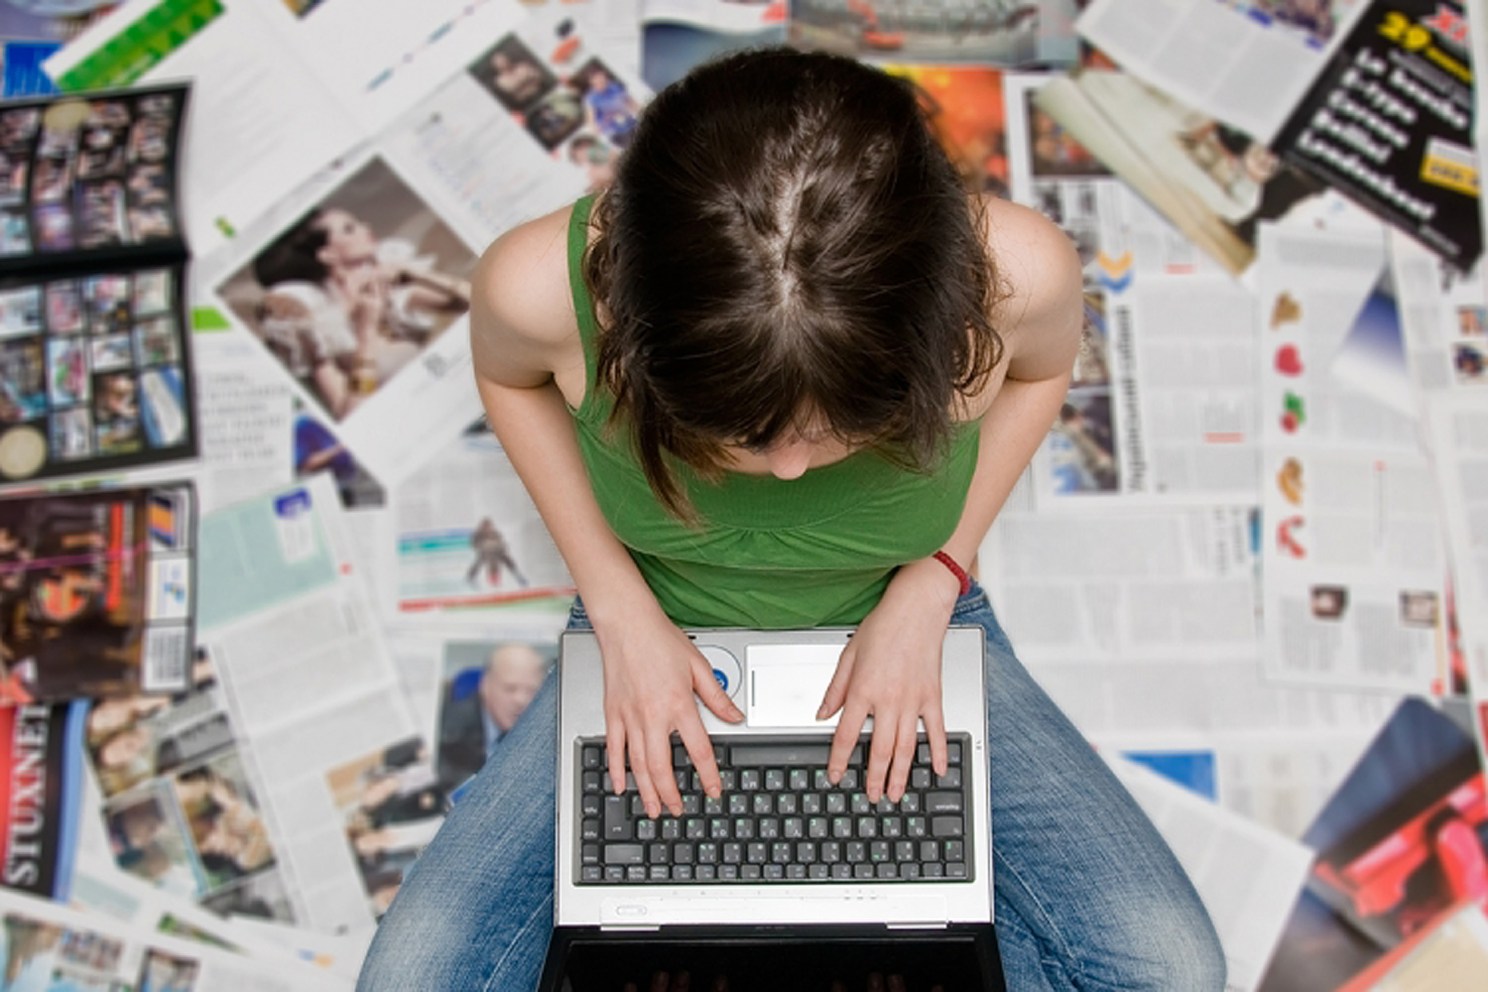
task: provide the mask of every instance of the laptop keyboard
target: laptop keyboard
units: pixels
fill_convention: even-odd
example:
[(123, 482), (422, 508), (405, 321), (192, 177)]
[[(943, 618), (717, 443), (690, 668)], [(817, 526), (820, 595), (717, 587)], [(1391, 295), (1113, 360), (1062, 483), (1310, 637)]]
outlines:
[(683, 815), (647, 818), (629, 772), (624, 795), (613, 795), (603, 738), (579, 741), (580, 824), (578, 883), (589, 885), (651, 883), (673, 884), (847, 882), (868, 880), (961, 881), (973, 876), (970, 774), (963, 774), (963, 754), (970, 745), (968, 735), (950, 734), (947, 774), (938, 777), (931, 768), (929, 746), (921, 737), (903, 798), (870, 803), (863, 789), (869, 738), (854, 748), (846, 772), (835, 787), (825, 777), (831, 742), (769, 737), (713, 738), (724, 794), (718, 799), (707, 798), (684, 747), (673, 746), (673, 768), (682, 799)]

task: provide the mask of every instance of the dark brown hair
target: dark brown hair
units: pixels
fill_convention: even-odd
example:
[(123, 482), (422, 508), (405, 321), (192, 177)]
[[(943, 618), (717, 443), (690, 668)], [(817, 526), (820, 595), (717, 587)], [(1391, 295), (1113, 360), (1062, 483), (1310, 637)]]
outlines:
[(932, 135), (912, 85), (845, 57), (762, 48), (707, 63), (661, 92), (643, 114), (612, 185), (595, 205), (596, 236), (585, 257), (584, 274), (600, 315), (599, 385), (613, 393), (615, 422), (630, 419), (640, 464), (662, 504), (685, 518), (693, 512), (673, 473), (673, 458), (706, 477), (718, 477), (728, 443), (762, 448), (800, 427), (804, 415), (843, 440), (871, 446), (914, 471), (932, 468), (952, 432), (954, 400), (974, 392), (1001, 358), (1003, 343), (989, 320), (996, 284), (974, 202)]

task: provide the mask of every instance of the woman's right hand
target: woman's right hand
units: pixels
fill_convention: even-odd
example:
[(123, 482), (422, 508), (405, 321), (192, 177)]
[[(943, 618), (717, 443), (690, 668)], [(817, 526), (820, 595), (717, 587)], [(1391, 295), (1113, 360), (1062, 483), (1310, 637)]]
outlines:
[(721, 796), (721, 782), (713, 750), (696, 705), (698, 699), (723, 721), (738, 722), (744, 717), (715, 678), (712, 668), (688, 637), (654, 604), (648, 610), (624, 615), (614, 624), (595, 623), (604, 666), (604, 699), (609, 776), (616, 794), (624, 793), (626, 778), (625, 756), (647, 815), (654, 819), (664, 807), (675, 817), (682, 814), (681, 796), (672, 769), (672, 732), (678, 733), (708, 797)]

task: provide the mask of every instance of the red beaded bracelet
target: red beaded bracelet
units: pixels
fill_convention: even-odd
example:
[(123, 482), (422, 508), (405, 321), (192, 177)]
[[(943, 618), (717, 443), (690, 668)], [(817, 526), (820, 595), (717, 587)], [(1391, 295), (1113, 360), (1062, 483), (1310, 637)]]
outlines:
[(967, 572), (948, 554), (943, 550), (939, 550), (934, 553), (933, 557), (944, 565), (960, 581), (960, 595), (965, 596), (971, 589), (971, 579)]

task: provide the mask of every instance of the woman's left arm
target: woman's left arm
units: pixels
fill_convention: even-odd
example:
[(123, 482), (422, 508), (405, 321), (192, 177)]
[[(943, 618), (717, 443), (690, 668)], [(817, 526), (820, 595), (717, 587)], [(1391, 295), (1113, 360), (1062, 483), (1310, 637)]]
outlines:
[[(1006, 290), (993, 315), (1005, 342), (1006, 377), (994, 376), (983, 395), (968, 398), (965, 418), (979, 420), (979, 459), (959, 523), (942, 550), (965, 569), (969, 567), (991, 524), (1054, 421), (1063, 402), (1079, 344), (1083, 309), (1081, 265), (1070, 239), (1040, 214), (1003, 200), (988, 204), (989, 247)], [(946, 745), (942, 711), (941, 646), (960, 588), (958, 578), (934, 557), (905, 564), (895, 574), (881, 600), (863, 621), (844, 653), (818, 713), (820, 719), (842, 709), (827, 770), (832, 782), (839, 780), (868, 715), (875, 719), (864, 788), (871, 802), (885, 794), (896, 802), (905, 791), (917, 741), (918, 722), (923, 721), (937, 774), (946, 769)]]

